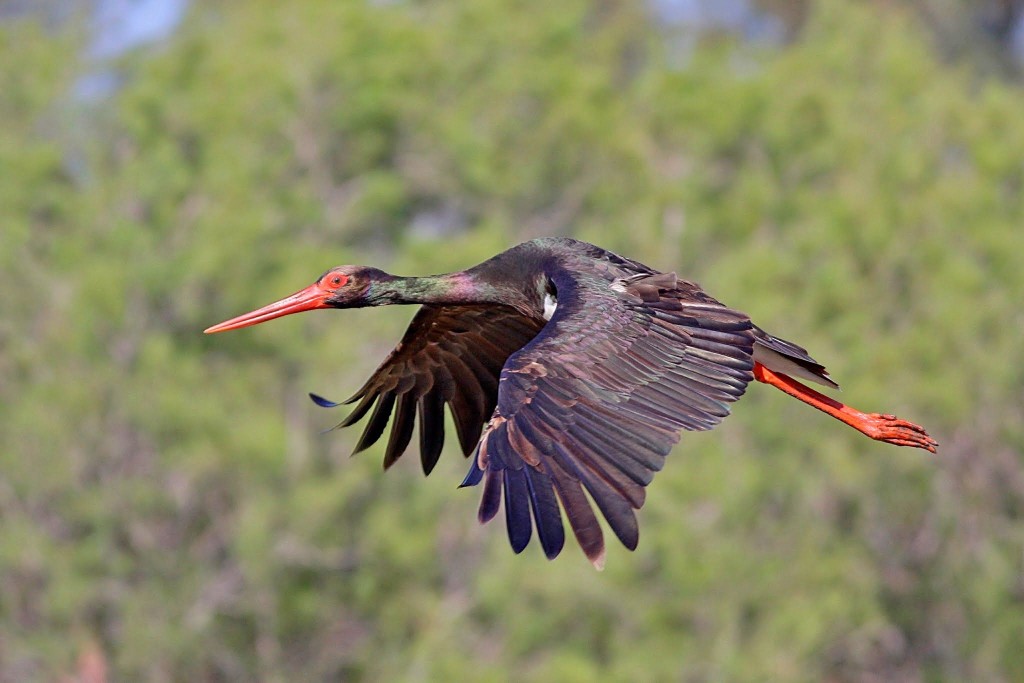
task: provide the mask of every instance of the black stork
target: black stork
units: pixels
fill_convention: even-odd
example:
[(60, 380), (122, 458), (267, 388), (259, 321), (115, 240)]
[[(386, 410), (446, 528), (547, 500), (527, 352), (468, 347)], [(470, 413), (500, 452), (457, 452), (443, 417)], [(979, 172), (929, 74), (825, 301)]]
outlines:
[[(444, 440), (444, 407), (447, 403), (463, 453), (473, 459), (462, 487), (484, 483), (478, 516), (483, 523), (495, 517), (503, 500), (510, 545), (517, 554), (528, 545), (534, 525), (547, 558), (557, 557), (565, 542), (560, 506), (587, 558), (600, 569), (606, 554), (602, 530), (584, 490), (597, 506), (620, 541), (632, 551), (638, 544), (638, 527), (634, 511), (644, 504), (645, 490), (683, 430), (709, 430), (721, 421), (752, 379), (769, 384), (881, 442), (935, 451), (937, 444), (922, 427), (891, 415), (863, 413), (803, 385), (796, 377), (838, 389), (823, 367), (799, 346), (766, 333), (745, 314), (719, 303), (696, 284), (595, 246), (567, 238), (541, 238), (521, 244), (465, 271), (426, 277), (398, 277), (364, 265), (331, 268), (308, 287), (288, 297), (205, 330), (206, 334), (236, 329), (302, 311), (401, 304), (421, 304), (402, 340), (348, 403), (359, 402), (340, 426), (349, 426), (370, 415), (355, 452), (377, 443), (393, 413), (383, 464), (388, 468), (408, 449), (418, 417), (420, 459), (427, 475), (438, 460)], [(328, 408), (340, 405), (311, 393), (315, 403)]]

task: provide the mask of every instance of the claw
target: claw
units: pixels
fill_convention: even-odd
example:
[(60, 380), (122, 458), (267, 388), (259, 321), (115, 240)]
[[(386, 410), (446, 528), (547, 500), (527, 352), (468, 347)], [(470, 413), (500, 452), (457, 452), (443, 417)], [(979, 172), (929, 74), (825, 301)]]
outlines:
[(911, 422), (899, 419), (893, 415), (883, 414), (866, 414), (864, 433), (873, 439), (896, 445), (915, 447), (935, 453), (938, 445), (937, 441), (928, 435), (924, 428)]

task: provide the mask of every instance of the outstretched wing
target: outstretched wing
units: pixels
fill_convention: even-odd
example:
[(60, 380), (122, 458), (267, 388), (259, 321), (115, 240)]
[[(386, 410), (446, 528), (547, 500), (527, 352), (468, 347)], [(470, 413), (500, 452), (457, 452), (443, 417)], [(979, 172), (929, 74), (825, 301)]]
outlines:
[(565, 542), (559, 503), (586, 555), (598, 568), (603, 564), (605, 549), (601, 528), (584, 490), (596, 504), (621, 542), (631, 550), (637, 546), (638, 532), (634, 511), (643, 505), (646, 487), (679, 437), (680, 430), (709, 430), (730, 412), (728, 404), (741, 396), (752, 377), (753, 328), (748, 316), (725, 307), (672, 274), (643, 274), (611, 282), (566, 270), (550, 276), (558, 291), (558, 309), (549, 324), (528, 344), (509, 358), (501, 375), (497, 406), (486, 428), (465, 485), (484, 483), (478, 518), (484, 523), (496, 515), (503, 497), (509, 539), (516, 553), (526, 548), (534, 526), (547, 557), (556, 557)]
[[(379, 441), (394, 411), (383, 467), (388, 468), (404, 453), (412, 438), (416, 415), (419, 419), (419, 447), (424, 474), (429, 474), (437, 462), (444, 443), (444, 405), (449, 406), (463, 452), (468, 456), (476, 446), (484, 423), (496, 404), (499, 374), (508, 357), (529, 342), (544, 325), (543, 319), (531, 319), (510, 307), (490, 305), (437, 306), (424, 304), (414, 317), (401, 341), (363, 386), (346, 403), (358, 402), (353, 411), (338, 427), (351, 426), (370, 413), (369, 420), (353, 452), (360, 452)], [(326, 408), (338, 404), (311, 394), (314, 401)]]

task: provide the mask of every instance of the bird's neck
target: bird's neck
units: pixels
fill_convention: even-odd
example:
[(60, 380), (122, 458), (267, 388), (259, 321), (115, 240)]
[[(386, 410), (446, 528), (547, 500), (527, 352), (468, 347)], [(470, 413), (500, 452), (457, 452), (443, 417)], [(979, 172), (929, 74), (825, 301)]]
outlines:
[(406, 304), (424, 304), (447, 305), (491, 303), (501, 303), (504, 295), (502, 290), (476, 277), (472, 273), (462, 272), (420, 277), (389, 276), (372, 284), (367, 295), (367, 302), (371, 305)]

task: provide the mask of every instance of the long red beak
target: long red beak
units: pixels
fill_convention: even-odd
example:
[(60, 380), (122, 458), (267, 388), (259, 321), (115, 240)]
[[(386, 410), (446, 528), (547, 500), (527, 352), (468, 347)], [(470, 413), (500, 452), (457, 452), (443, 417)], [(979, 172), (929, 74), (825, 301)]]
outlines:
[(292, 295), (258, 309), (207, 328), (204, 333), (209, 334), (242, 328), (291, 314), (330, 307), (325, 301), (326, 295), (325, 291), (319, 287), (319, 283), (315, 283)]

